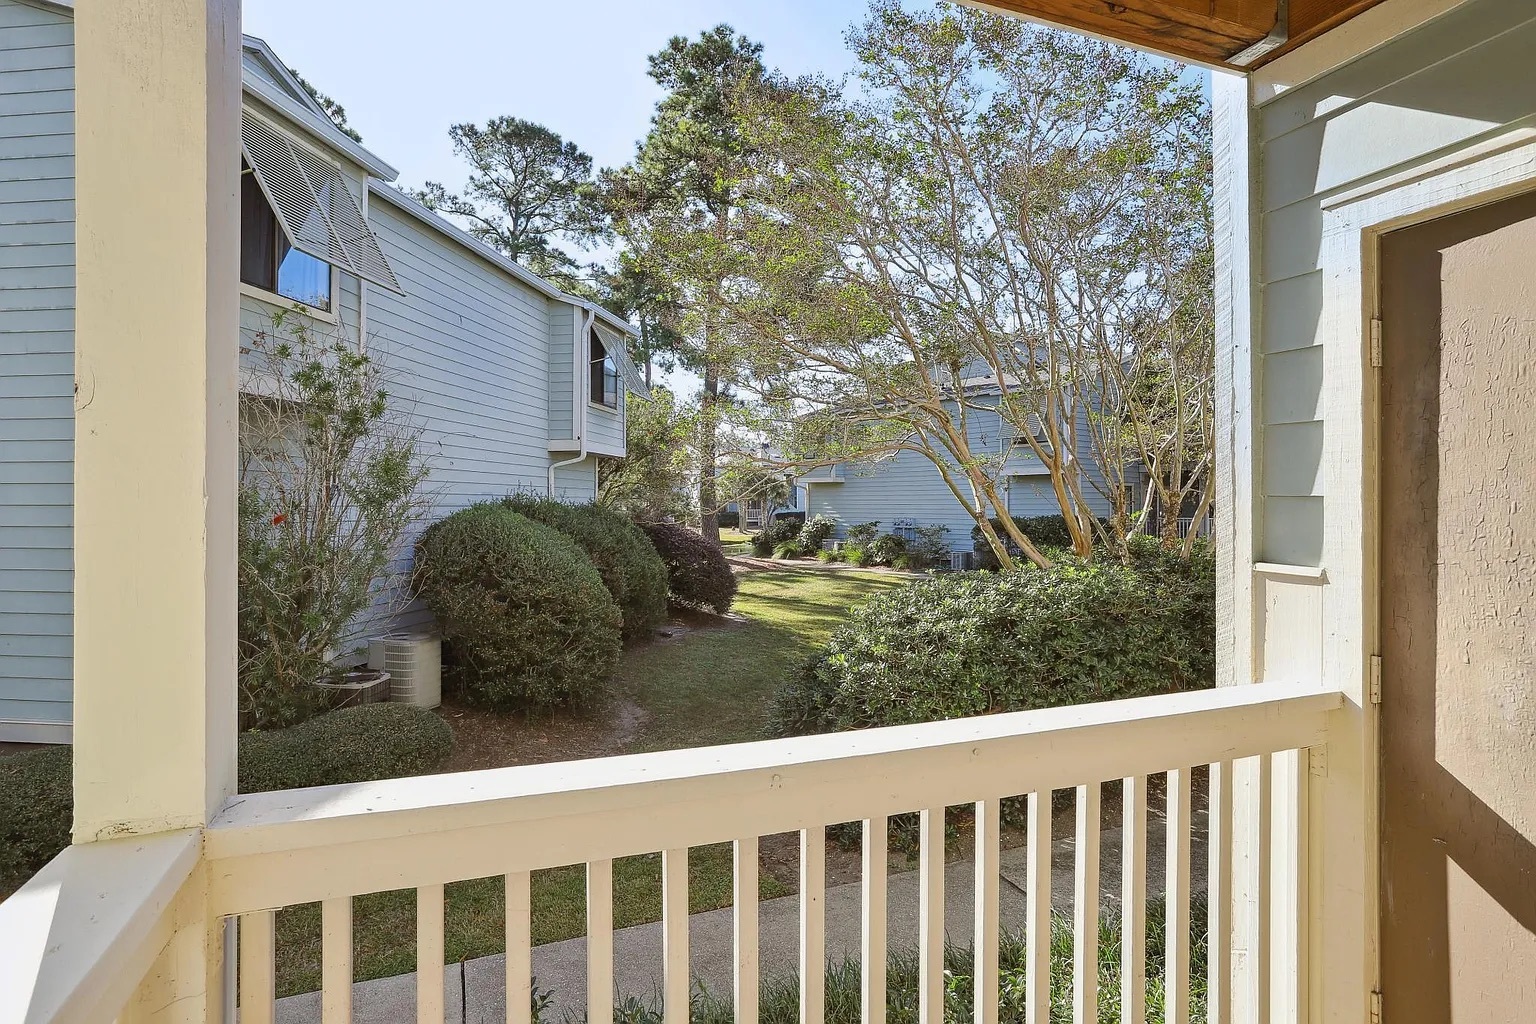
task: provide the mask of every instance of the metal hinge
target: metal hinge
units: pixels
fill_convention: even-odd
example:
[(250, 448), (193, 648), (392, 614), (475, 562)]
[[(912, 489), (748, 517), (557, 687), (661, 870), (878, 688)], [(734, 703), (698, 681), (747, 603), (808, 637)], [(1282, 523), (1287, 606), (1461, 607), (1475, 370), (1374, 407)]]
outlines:
[(1371, 992), (1370, 999), (1369, 1024), (1382, 1024), (1383, 1016), (1383, 1006), (1382, 993), (1378, 990)]
[(1371, 703), (1377, 705), (1382, 704), (1382, 658), (1378, 654), (1370, 657), (1368, 689), (1369, 698)]
[(1374, 317), (1370, 322), (1370, 366), (1378, 368), (1383, 365), (1382, 341), (1383, 337), (1383, 320), (1379, 317)]

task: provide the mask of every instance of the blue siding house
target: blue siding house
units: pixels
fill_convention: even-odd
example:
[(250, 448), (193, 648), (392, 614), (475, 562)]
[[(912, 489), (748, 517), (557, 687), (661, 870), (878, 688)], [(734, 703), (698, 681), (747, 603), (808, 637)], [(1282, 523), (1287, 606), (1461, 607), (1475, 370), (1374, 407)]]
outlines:
[[(878, 521), (882, 533), (942, 524), (947, 529), (946, 538), (951, 552), (973, 551), (971, 532), (977, 521), (950, 490), (937, 466), (923, 453), (903, 450), (874, 460), (836, 464), (814, 470), (798, 480), (805, 492), (807, 516), (825, 515), (837, 524), (833, 538), (844, 539), (848, 526)], [(1062, 514), (1048, 470), (1031, 447), (998, 413), (984, 407), (988, 402), (984, 387), (972, 390), (967, 409), (968, 444), (1004, 496), (1011, 516), (1022, 517)], [(1105, 475), (1090, 441), (1085, 403), (1078, 403), (1075, 460), (1086, 502), (1096, 517), (1110, 513)], [(1144, 493), (1145, 481), (1128, 472), (1133, 502)], [(950, 414), (958, 417), (956, 403), (949, 403)]]
[[(241, 325), (243, 348), (277, 311), (301, 304), (303, 315), (381, 358), (398, 379), (394, 390), (423, 425), (437, 515), (514, 491), (536, 491), (578, 501), (595, 495), (598, 460), (624, 455), (626, 403), (645, 389), (627, 354), (628, 323), (532, 275), (391, 186), (397, 171), (339, 131), (266, 44), (248, 36), (243, 47)], [(76, 379), (74, 362), (73, 61), (72, 2), (0, 0), (0, 741), (67, 742), (71, 718), (74, 408), (90, 399), (91, 381)], [(357, 624), (359, 637), (429, 624), (418, 605), (384, 620), (378, 613)]]

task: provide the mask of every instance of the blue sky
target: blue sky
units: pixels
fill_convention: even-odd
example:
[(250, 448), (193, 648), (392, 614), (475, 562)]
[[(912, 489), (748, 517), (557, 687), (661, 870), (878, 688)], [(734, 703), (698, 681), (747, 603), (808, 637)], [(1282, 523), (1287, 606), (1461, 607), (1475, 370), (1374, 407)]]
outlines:
[(264, 38), (286, 62), (343, 105), (366, 145), (401, 171), (400, 184), (413, 187), (430, 178), (456, 188), (463, 175), (445, 136), (450, 123), (510, 114), (538, 121), (580, 145), (603, 167), (625, 163), (645, 130), (658, 92), (646, 75), (646, 58), (674, 34), (693, 35), (724, 20), (764, 45), (767, 64), (792, 72), (841, 73), (852, 65), (843, 43), (843, 31), (865, 11), (864, 0), (589, 0), (442, 0), (425, 6), (390, 0), (245, 0), (245, 31)]

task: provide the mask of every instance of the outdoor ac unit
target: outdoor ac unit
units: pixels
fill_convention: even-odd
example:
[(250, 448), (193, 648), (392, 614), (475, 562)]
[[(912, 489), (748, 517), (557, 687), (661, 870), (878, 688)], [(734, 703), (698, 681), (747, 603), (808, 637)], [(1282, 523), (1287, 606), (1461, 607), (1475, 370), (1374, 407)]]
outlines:
[(964, 551), (951, 551), (949, 554), (949, 568), (953, 571), (963, 571), (969, 568), (971, 553)]
[(441, 704), (441, 639), (436, 635), (422, 633), (418, 634), (394, 634), (370, 641), (369, 667), (390, 673), (390, 700), (425, 708), (435, 708)]

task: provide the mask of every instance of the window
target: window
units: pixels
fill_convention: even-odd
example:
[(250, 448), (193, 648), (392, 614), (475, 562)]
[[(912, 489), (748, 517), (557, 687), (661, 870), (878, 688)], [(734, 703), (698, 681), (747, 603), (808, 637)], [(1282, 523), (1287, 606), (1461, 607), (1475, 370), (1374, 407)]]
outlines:
[(617, 409), (619, 403), (618, 390), (618, 372), (616, 360), (611, 355), (594, 328), (589, 335), (589, 398), (591, 402)]
[(332, 308), (331, 265), (292, 247), (273, 212), (265, 194), (248, 165), (242, 163), (241, 190), (241, 281), (247, 284), (327, 312)]

